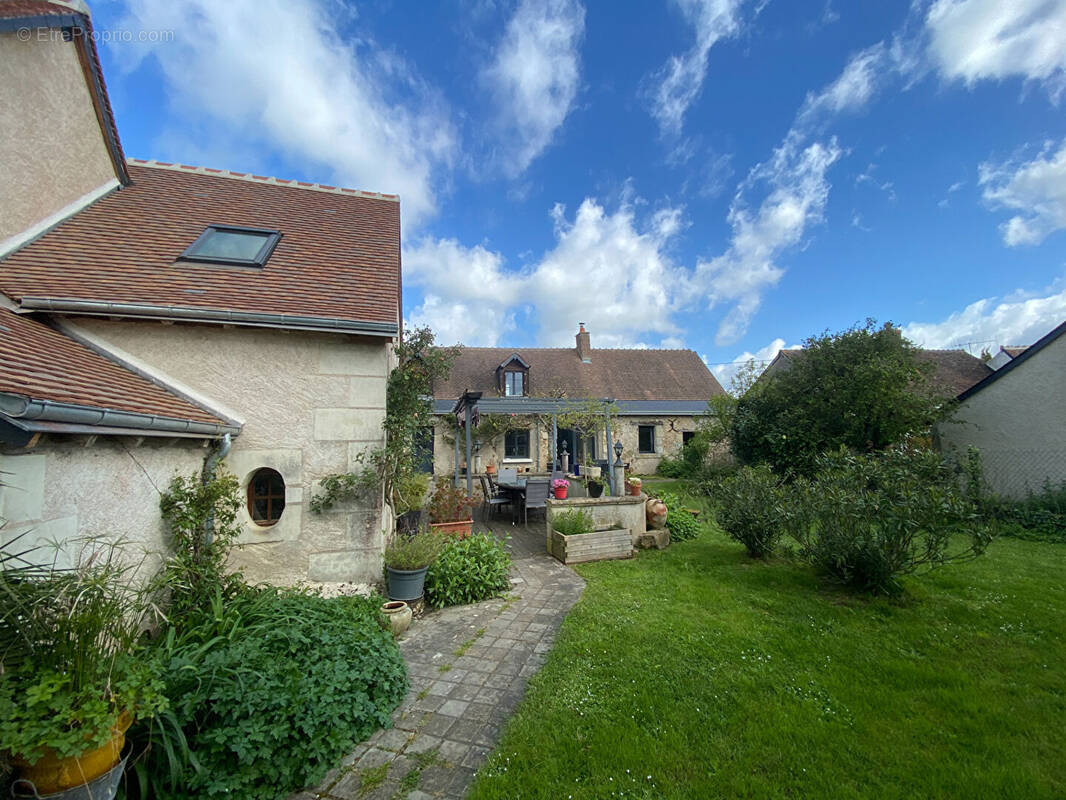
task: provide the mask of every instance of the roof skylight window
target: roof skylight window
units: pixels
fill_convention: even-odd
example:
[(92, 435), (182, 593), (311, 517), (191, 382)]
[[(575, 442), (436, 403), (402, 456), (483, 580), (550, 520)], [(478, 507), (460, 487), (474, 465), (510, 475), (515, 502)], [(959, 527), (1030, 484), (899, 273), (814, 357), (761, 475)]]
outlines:
[(272, 230), (230, 226), (211, 225), (179, 256), (183, 260), (241, 266), (262, 267), (269, 258), (280, 238), (280, 232)]

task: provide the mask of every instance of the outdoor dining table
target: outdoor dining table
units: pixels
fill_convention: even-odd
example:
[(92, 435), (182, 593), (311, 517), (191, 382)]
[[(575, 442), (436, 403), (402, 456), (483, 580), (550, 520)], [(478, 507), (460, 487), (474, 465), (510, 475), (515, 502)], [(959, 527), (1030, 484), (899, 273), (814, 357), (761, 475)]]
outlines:
[(519, 515), (519, 506), (524, 505), (527, 480), (526, 478), (517, 478), (512, 481), (497, 481), (496, 484), (500, 490), (507, 494), (510, 498), (513, 511), (513, 521), (517, 522)]

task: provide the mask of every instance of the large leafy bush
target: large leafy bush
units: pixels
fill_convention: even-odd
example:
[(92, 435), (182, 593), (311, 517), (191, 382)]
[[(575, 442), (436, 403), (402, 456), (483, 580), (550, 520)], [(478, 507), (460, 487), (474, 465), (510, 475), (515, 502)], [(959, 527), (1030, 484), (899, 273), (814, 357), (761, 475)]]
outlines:
[(744, 545), (751, 556), (757, 558), (765, 558), (773, 552), (783, 533), (784, 511), (780, 481), (766, 465), (740, 468), (732, 477), (718, 483), (713, 499), (716, 503), (716, 517), (719, 524), (730, 537)]
[(921, 352), (890, 325), (879, 328), (869, 319), (865, 326), (807, 339), (802, 354), (787, 360), (785, 367), (755, 383), (738, 401), (731, 420), (732, 450), (745, 463), (767, 463), (780, 474), (792, 473), (810, 476), (818, 469), (818, 456), (843, 446), (857, 452), (876, 452), (903, 441), (908, 435), (924, 432), (945, 411), (947, 398), (932, 381), (933, 364), (921, 357)]
[(510, 586), (509, 572), (511, 560), (504, 543), (489, 534), (478, 532), (465, 538), (448, 540), (437, 559), (432, 563), (427, 573), (424, 590), (426, 602), (435, 607), (473, 603), (498, 595)]
[(339, 759), (377, 728), (388, 724), (391, 712), (407, 693), (405, 665), (391, 635), (383, 629), (379, 616), (380, 598), (341, 597), (328, 599), (308, 592), (265, 588), (246, 588), (224, 603), (221, 597), (168, 630), (157, 645), (165, 663), (164, 680), (175, 720), (186, 738), (192, 767), (174, 777), (165, 742), (149, 751), (148, 769), (156, 796), (167, 798), (282, 798), (300, 787), (318, 782)]
[[(981, 554), (990, 540), (990, 529), (982, 522), (974, 499), (968, 494), (956, 471), (930, 450), (905, 444), (874, 454), (855, 454), (843, 451), (819, 459), (819, 471), (813, 481), (798, 481), (789, 488), (788, 509), (784, 517), (790, 534), (800, 543), (802, 553), (819, 569), (851, 587), (876, 593), (899, 593), (901, 576)], [(967, 545), (951, 551), (956, 534), (965, 534)]]

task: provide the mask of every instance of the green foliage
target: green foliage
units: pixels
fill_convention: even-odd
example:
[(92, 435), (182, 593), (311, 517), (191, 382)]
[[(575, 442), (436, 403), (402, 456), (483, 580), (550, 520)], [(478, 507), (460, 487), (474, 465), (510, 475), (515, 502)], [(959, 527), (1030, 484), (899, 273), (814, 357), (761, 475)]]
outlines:
[(239, 573), (227, 571), (226, 558), (241, 532), (236, 516), (241, 505), (239, 481), (233, 474), (217, 469), (213, 476), (175, 476), (168, 488), (161, 496), (160, 507), (169, 537), (170, 554), (161, 577), (170, 595), (170, 616), (179, 619), (188, 611), (198, 606), (204, 598), (221, 592), (225, 597), (237, 590), (243, 582)]
[(411, 481), (417, 470), (418, 453), (417, 438), (420, 431), (433, 424), (432, 405), (426, 398), (433, 396), (433, 382), (446, 378), (457, 354), (457, 349), (434, 347), (434, 333), (427, 327), (405, 330), (401, 341), (394, 350), (398, 365), (390, 372), (386, 387), (385, 446), (358, 455), (359, 469), (353, 472), (327, 476), (321, 481), (322, 491), (312, 499), (310, 505), (314, 512), (321, 513), (340, 501), (357, 496), (375, 497), (380, 490), (397, 513), (409, 510)]
[(814, 474), (820, 454), (844, 446), (857, 452), (877, 452), (902, 441), (907, 435), (924, 433), (945, 409), (947, 400), (929, 382), (933, 364), (918, 357), (919, 351), (888, 323), (879, 329), (871, 319), (865, 326), (809, 338), (802, 356), (788, 360), (787, 367), (757, 383), (738, 400), (732, 420), (732, 448), (743, 463), (767, 463), (780, 473)]
[(699, 535), (702, 527), (699, 521), (690, 511), (679, 495), (671, 492), (661, 492), (656, 495), (666, 504), (668, 513), (666, 523), (671, 535), (671, 541), (676, 542), (691, 540)]
[(982, 508), (985, 513), (1001, 523), (1002, 534), (1028, 540), (1066, 543), (1066, 482), (1054, 487), (1048, 480), (1038, 494), (1030, 492), (1024, 500), (1012, 500), (1004, 498), (988, 497), (982, 498)]
[[(991, 541), (990, 529), (980, 521), (977, 505), (960, 484), (957, 473), (934, 452), (905, 443), (877, 454), (854, 454), (843, 451), (819, 459), (819, 471), (813, 481), (797, 481), (788, 491), (788, 512), (785, 524), (813, 565), (852, 588), (874, 593), (893, 594), (901, 592), (900, 576), (980, 555)], [(953, 553), (950, 548), (955, 534), (966, 534), (969, 545)]]
[(592, 532), (596, 529), (591, 513), (578, 509), (567, 511), (555, 514), (552, 519), (553, 529), (566, 536), (575, 535)]
[(263, 587), (243, 590), (224, 604), (219, 597), (177, 629), (168, 629), (156, 645), (165, 664), (166, 691), (196, 766), (175, 780), (163, 747), (150, 749), (146, 766), (154, 796), (165, 798), (235, 797), (246, 798), (283, 798), (301, 787), (317, 783), (336, 762), (375, 729), (389, 723), (390, 713), (407, 693), (407, 679), (403, 661), (391, 635), (384, 630), (380, 618), (380, 598), (345, 597), (328, 599), (311, 593)]
[(399, 570), (417, 570), (432, 564), (439, 556), (444, 545), (442, 537), (436, 534), (424, 531), (420, 531), (408, 536), (397, 534), (384, 551), (384, 562), (386, 566)]
[(460, 488), (447, 479), (440, 479), (429, 501), (428, 509), (431, 521), (437, 523), (456, 522), (471, 519), (471, 511), (475, 501)]
[(670, 478), (693, 478), (699, 476), (706, 466), (712, 442), (710, 433), (700, 430), (683, 447), (678, 457), (663, 457), (657, 468), (657, 474)]
[(498, 595), (510, 587), (509, 571), (511, 560), (504, 543), (489, 534), (477, 532), (463, 539), (448, 539), (439, 557), (431, 565), (426, 577), (425, 588), (426, 603), (436, 607), (474, 603)]
[(765, 558), (773, 553), (783, 533), (782, 524), (785, 514), (781, 483), (768, 466), (760, 465), (756, 467), (742, 467), (731, 477), (721, 482), (713, 498), (717, 504), (717, 521), (727, 535), (745, 546), (749, 555), (755, 558)]
[(150, 599), (137, 581), (138, 564), (126, 562), (120, 544), (86, 540), (66, 544), (66, 552), (80, 547), (73, 568), (57, 568), (58, 549), (49, 564), (40, 565), (41, 549), (16, 554), (17, 536), (0, 557), (0, 749), (19, 754), (31, 762), (40, 757), (44, 748), (51, 748), (62, 756), (75, 756), (106, 743), (120, 715), (149, 716), (164, 705), (152, 660), (139, 648), (139, 635), (151, 612)]

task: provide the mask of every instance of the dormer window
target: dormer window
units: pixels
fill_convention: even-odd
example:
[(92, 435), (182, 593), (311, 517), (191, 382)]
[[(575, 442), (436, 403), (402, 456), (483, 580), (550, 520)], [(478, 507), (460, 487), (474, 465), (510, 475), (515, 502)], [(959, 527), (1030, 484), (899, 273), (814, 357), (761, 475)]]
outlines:
[(210, 225), (180, 256), (180, 260), (240, 266), (262, 267), (270, 257), (280, 238), (280, 232), (273, 230), (232, 226)]
[(507, 371), (505, 374), (505, 396), (511, 397), (520, 396), (524, 396), (524, 372), (518, 371)]
[(515, 353), (496, 368), (496, 382), (498, 391), (505, 397), (519, 397), (528, 396), (529, 390), (529, 378), (530, 366), (519, 354)]

